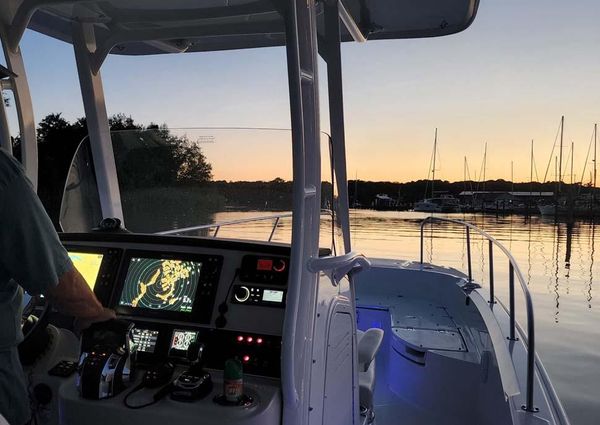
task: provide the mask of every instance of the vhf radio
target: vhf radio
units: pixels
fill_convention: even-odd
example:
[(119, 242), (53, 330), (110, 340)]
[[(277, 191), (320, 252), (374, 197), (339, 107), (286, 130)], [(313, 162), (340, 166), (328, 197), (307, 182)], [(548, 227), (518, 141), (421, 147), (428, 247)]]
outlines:
[(81, 342), (81, 351), (79, 363), (79, 374), (77, 384), (81, 397), (88, 399), (103, 399), (112, 397), (122, 391), (132, 380), (132, 361), (136, 353), (136, 346), (133, 339), (133, 333), (134, 323), (127, 321), (114, 319), (104, 322), (92, 324), (89, 328), (83, 331)]

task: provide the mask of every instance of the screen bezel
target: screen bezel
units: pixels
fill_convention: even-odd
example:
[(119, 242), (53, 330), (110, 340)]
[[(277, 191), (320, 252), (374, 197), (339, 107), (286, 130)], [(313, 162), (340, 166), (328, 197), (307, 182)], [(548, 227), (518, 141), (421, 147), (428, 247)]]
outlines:
[[(127, 250), (124, 255), (121, 269), (111, 297), (111, 306), (119, 315), (170, 320), (192, 323), (206, 324), (210, 323), (214, 306), (214, 297), (218, 284), (223, 256), (217, 255), (193, 254), (188, 253), (147, 251), (135, 250)], [(173, 259), (171, 260), (192, 261), (202, 263), (199, 280), (197, 283), (196, 291), (192, 306), (192, 312), (169, 311), (125, 306), (119, 304), (120, 298), (125, 285), (127, 274), (133, 258), (145, 258), (161, 260)], [(208, 264), (211, 260), (216, 263), (218, 268), (216, 273), (212, 273), (213, 276), (209, 276), (208, 279), (213, 279), (214, 290), (210, 302), (210, 309), (203, 308), (202, 303), (203, 296), (200, 291), (201, 281), (211, 270)], [(205, 307), (209, 304), (205, 302)]]

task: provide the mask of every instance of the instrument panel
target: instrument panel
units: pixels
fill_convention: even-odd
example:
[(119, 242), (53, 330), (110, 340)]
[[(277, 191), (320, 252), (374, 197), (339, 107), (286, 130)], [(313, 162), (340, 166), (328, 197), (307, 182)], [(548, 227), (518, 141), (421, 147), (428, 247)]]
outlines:
[(143, 364), (153, 364), (166, 361), (185, 362), (188, 346), (196, 340), (205, 344), (205, 366), (222, 370), (226, 359), (236, 357), (242, 361), (245, 373), (279, 378), (280, 369), (281, 335), (289, 269), (289, 246), (236, 241), (127, 234), (62, 234), (61, 238), (75, 266), (79, 270), (104, 306), (115, 309), (119, 317), (134, 322), (134, 341), (138, 348), (138, 361)]

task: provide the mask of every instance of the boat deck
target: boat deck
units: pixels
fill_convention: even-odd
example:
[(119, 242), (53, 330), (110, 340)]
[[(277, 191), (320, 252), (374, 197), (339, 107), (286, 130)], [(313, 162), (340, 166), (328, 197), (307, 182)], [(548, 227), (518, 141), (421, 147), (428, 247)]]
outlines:
[(444, 424), (450, 425), (470, 423), (503, 424), (512, 423), (509, 405), (505, 398), (499, 373), (495, 365), (492, 343), (485, 324), (476, 307), (462, 288), (464, 281), (461, 277), (433, 271), (428, 273), (408, 268), (374, 268), (359, 276), (356, 295), (357, 299), (358, 327), (363, 330), (373, 327), (381, 328), (386, 332), (376, 360), (376, 385), (374, 393), (375, 423), (379, 425)]

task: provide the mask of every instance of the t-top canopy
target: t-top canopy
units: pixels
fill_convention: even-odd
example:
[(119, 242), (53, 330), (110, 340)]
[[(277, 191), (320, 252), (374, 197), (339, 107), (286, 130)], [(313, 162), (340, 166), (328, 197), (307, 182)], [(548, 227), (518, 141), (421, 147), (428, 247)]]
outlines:
[[(276, 46), (285, 44), (285, 27), (280, 12), (288, 2), (279, 0), (48, 0), (5, 0), (0, 3), (0, 14), (10, 29), (9, 40), (14, 48), (26, 27), (55, 38), (72, 43), (72, 22), (93, 24), (97, 47), (104, 54), (144, 55), (149, 54), (206, 51)], [(368, 40), (440, 36), (460, 32), (469, 26), (476, 13), (479, 0), (344, 0), (341, 8), (341, 17), (345, 25), (342, 35), (344, 41), (355, 39), (357, 33)], [(319, 29), (323, 35), (323, 5), (318, 3)]]

